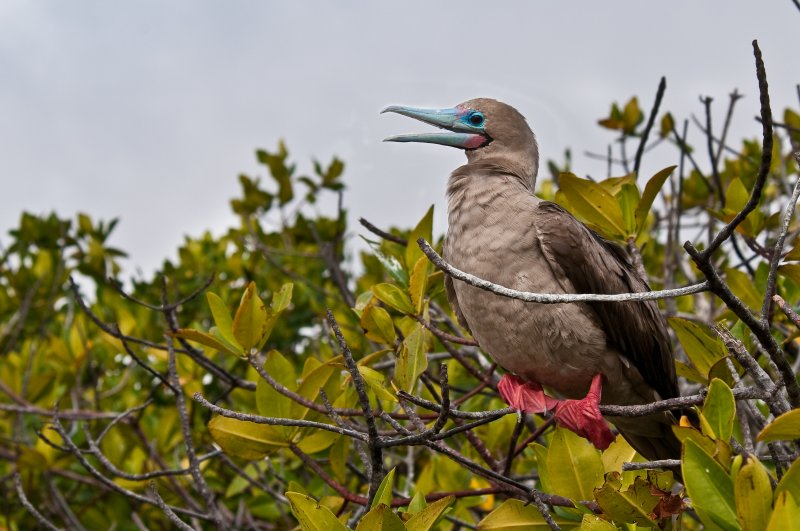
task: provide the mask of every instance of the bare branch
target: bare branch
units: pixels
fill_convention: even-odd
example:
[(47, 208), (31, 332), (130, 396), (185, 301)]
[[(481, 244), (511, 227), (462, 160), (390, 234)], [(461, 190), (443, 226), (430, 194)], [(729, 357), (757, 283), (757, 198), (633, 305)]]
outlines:
[(460, 270), (447, 263), (422, 237), (417, 242), (423, 252), (436, 267), (453, 278), (467, 283), (478, 288), (503, 296), (528, 302), (533, 302), (545, 304), (555, 304), (581, 302), (623, 302), (656, 300), (693, 294), (709, 290), (708, 281), (676, 289), (633, 293), (609, 294), (553, 294), (526, 292), (519, 291), (496, 284)]
[(666, 87), (666, 78), (662, 76), (659, 83), (655, 100), (645, 128), (643, 132), (636, 152), (633, 172), (635, 173), (638, 179), (641, 160), (649, 134), (652, 128), (662, 100)]
[(149, 485), (149, 489), (158, 506), (177, 527), (183, 531), (195, 531), (193, 528), (181, 520), (177, 515), (161, 497), (158, 492), (155, 481), (151, 481)]
[(14, 473), (13, 478), (14, 484), (21, 503), (39, 523), (39, 524), (52, 531), (61, 531), (61, 528), (57, 527), (43, 516), (30, 502), (26, 496), (22, 484), (22, 480), (19, 473)]

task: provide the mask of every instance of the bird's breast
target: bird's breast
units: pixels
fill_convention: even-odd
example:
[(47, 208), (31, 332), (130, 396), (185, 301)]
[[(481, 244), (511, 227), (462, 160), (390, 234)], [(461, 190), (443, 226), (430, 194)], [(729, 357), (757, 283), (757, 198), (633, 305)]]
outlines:
[[(505, 298), (458, 281), (453, 282), (458, 305), (478, 343), (505, 369), (552, 388), (567, 396), (583, 396), (593, 375), (606, 370), (610, 353), (606, 345), (606, 337), (591, 310), (581, 304), (544, 305)], [(457, 268), (503, 286), (523, 291), (546, 293), (565, 293), (568, 289), (541, 251), (535, 227), (535, 212), (538, 199), (532, 196), (508, 197), (487, 193), (485, 197), (459, 205), (449, 212), (449, 227), (444, 250), (446, 259)]]

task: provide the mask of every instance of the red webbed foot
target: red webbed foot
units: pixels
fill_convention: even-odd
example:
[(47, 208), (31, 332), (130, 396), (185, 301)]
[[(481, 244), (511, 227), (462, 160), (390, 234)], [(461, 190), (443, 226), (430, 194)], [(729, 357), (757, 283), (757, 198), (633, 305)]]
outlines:
[(558, 424), (589, 440), (598, 449), (605, 450), (615, 438), (601, 414), (599, 408), (602, 391), (602, 374), (596, 374), (593, 378), (589, 391), (584, 399), (576, 400), (566, 400), (557, 404), (555, 410), (555, 418)]
[(546, 395), (540, 385), (534, 382), (527, 382), (514, 375), (505, 374), (501, 379), (498, 385), (498, 390), (502, 398), (512, 407), (520, 411), (531, 413), (544, 413), (555, 408), (560, 401)]

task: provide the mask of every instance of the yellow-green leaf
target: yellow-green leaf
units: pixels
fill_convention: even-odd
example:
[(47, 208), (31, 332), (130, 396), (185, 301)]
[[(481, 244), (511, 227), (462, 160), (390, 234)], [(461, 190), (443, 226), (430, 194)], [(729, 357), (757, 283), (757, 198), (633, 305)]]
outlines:
[[(481, 531), (523, 531), (550, 530), (549, 524), (544, 519), (536, 506), (516, 499), (508, 499), (478, 523), (477, 529)], [(566, 520), (553, 515), (556, 522), (563, 530), (578, 528), (577, 522)]]
[(394, 324), (389, 314), (384, 308), (374, 305), (370, 305), (363, 310), (360, 321), (362, 328), (366, 331), (366, 335), (368, 339), (389, 345), (393, 345), (396, 338)]
[(417, 315), (422, 313), (425, 292), (427, 288), (430, 268), (431, 264), (426, 256), (421, 256), (417, 261), (413, 268), (410, 278), (409, 285), (409, 290), (411, 297), (411, 301)]
[(405, 314), (414, 314), (414, 308), (408, 295), (400, 288), (394, 284), (386, 283), (381, 283), (373, 286), (372, 291), (375, 296), (384, 303), (398, 311)]
[(674, 120), (671, 114), (668, 112), (663, 115), (660, 124), (660, 128), (659, 135), (662, 139), (670, 135), (674, 127)]
[(753, 531), (765, 529), (770, 518), (772, 510), (772, 502), (773, 496), (769, 476), (763, 465), (756, 459), (751, 459), (741, 468), (735, 477), (734, 484), (736, 508), (738, 520), (745, 531)]
[(644, 120), (644, 115), (638, 105), (638, 98), (634, 96), (628, 101), (623, 109), (622, 113), (624, 126), (623, 131), (627, 134), (634, 134), (636, 127)]
[(362, 365), (358, 365), (358, 369), (368, 387), (375, 393), (376, 397), (382, 400), (387, 400), (393, 402), (398, 402), (397, 397), (387, 389), (384, 384), (385, 377), (383, 373), (377, 371)]
[(257, 346), (264, 335), (267, 316), (265, 305), (258, 296), (256, 286), (254, 282), (250, 282), (244, 293), (240, 304), (234, 317), (232, 327), (233, 333), (237, 341), (243, 348), (245, 353), (249, 353), (251, 349)]
[(673, 165), (663, 169), (650, 178), (645, 186), (644, 191), (635, 212), (637, 232), (643, 230), (648, 213), (658, 193), (669, 176), (677, 167)]
[[(263, 416), (282, 418), (294, 418), (292, 413), (295, 402), (289, 397), (278, 391), (263, 378), (258, 378), (255, 395), (258, 412)], [(277, 350), (272, 350), (267, 355), (263, 368), (273, 379), (291, 391), (295, 391), (297, 387), (294, 365), (284, 357)], [(276, 432), (281, 433), (283, 440), (288, 441), (299, 428), (291, 426), (274, 426)]]
[(785, 473), (776, 487), (775, 492), (776, 501), (782, 492), (789, 492), (794, 498), (796, 500), (800, 499), (800, 458), (796, 459)]
[(757, 440), (764, 442), (769, 442), (781, 440), (787, 440), (800, 439), (800, 409), (795, 409), (781, 415), (765, 427), (758, 435)]
[(428, 344), (430, 340), (430, 334), (421, 324), (416, 323), (411, 333), (407, 335), (400, 348), (400, 352), (396, 362), (394, 375), (396, 384), (399, 388), (408, 392), (412, 392), (414, 386), (419, 376), (428, 367), (427, 352)]
[(432, 503), (428, 506), (418, 512), (405, 523), (407, 531), (427, 531), (433, 528), (437, 522), (454, 501), (455, 497), (451, 495)]
[(222, 352), (226, 352), (238, 356), (242, 355), (242, 351), (233, 351), (230, 346), (225, 343), (220, 339), (208, 334), (192, 329), (179, 329), (172, 333), (173, 336), (193, 341)]
[(587, 179), (582, 179), (570, 173), (562, 173), (559, 177), (560, 189), (565, 195), (574, 214), (606, 235), (621, 238), (626, 237), (622, 213), (616, 198), (607, 192), (602, 186)]
[(432, 245), (432, 224), (434, 207), (432, 204), (426, 213), (409, 235), (405, 256), (405, 262), (408, 270), (412, 270), (419, 259), (425, 256), (417, 243), (417, 239), (423, 238)]
[(213, 319), (221, 337), (226, 341), (234, 345), (239, 345), (233, 333), (232, 328), (233, 321), (229, 310), (226, 304), (220, 297), (210, 291), (207, 295), (207, 301), (211, 311)]
[(289, 499), (292, 512), (299, 522), (301, 527), (302, 531), (346, 531), (346, 526), (339, 521), (331, 510), (320, 504), (313, 498), (305, 494), (294, 492), (288, 492), (284, 495)]
[(675, 332), (684, 350), (692, 363), (705, 378), (714, 364), (727, 355), (727, 349), (718, 336), (705, 326), (684, 319), (672, 317), (667, 320)]
[(713, 433), (708, 435), (724, 441), (729, 441), (732, 434), (736, 415), (735, 399), (731, 390), (722, 380), (715, 378), (710, 382), (708, 394), (705, 399), (702, 411), (703, 416), (708, 422)]
[(621, 187), (620, 193), (616, 195), (622, 215), (625, 228), (625, 236), (635, 235), (637, 232), (637, 219), (636, 215), (637, 207), (640, 201), (638, 188), (633, 184), (626, 184)]
[(783, 492), (776, 500), (774, 509), (765, 531), (784, 531), (796, 528), (800, 518), (800, 507), (794, 497), (789, 492)]
[(651, 494), (651, 485), (645, 480), (640, 477), (635, 478), (633, 485), (623, 491), (619, 473), (613, 472), (606, 475), (605, 484), (600, 488), (595, 490), (594, 494), (597, 502), (603, 510), (603, 513), (618, 523), (633, 523), (646, 527), (652, 527), (655, 523), (650, 517), (659, 501), (659, 497)]
[(257, 460), (263, 458), (277, 448), (287, 446), (286, 442), (281, 440), (279, 435), (275, 433), (271, 426), (242, 421), (217, 415), (208, 424), (208, 429), (214, 442), (221, 447), (226, 454), (248, 460)]
[(710, 522), (726, 531), (735, 531), (739, 529), (735, 508), (733, 482), (724, 468), (702, 449), (692, 439), (686, 439), (683, 448), (682, 468), (684, 483), (693, 504), (704, 523)]
[(356, 531), (405, 531), (406, 528), (401, 519), (386, 505), (381, 503), (370, 510), (361, 520), (356, 528)]
[(603, 483), (603, 464), (599, 453), (590, 442), (566, 429), (558, 427), (553, 434), (547, 455), (547, 467), (550, 472), (550, 485), (554, 492), (574, 500), (591, 500), (593, 496), (593, 490)]
[(377, 507), (380, 503), (390, 507), (393, 499), (393, 488), (395, 468), (392, 468), (384, 477), (376, 491), (371, 506), (373, 508)]

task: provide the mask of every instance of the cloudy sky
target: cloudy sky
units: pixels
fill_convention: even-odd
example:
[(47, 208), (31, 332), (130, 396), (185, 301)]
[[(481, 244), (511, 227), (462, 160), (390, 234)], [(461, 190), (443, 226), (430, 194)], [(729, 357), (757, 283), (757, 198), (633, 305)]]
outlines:
[[(414, 1), (394, 2), (140, 1), (136, 2), (3, 0), (0, 4), (0, 244), (23, 210), (69, 216), (81, 210), (96, 218), (122, 218), (112, 243), (130, 252), (125, 270), (149, 272), (173, 252), (186, 234), (196, 235), (207, 229), (218, 232), (234, 222), (227, 200), (238, 193), (237, 174), (263, 175), (252, 154), (256, 147), (274, 148), (283, 137), (301, 170), (309, 171), (311, 157), (326, 161), (335, 154), (346, 160), (347, 205), (354, 220), (361, 215), (382, 226), (413, 224), (432, 202), (437, 205), (436, 230), (444, 231), (444, 187), (447, 174), (464, 160), (460, 151), (436, 146), (382, 144), (386, 135), (426, 131), (425, 126), (395, 115), (378, 115), (387, 104), (445, 107), (478, 96), (498, 97), (525, 113), (539, 139), (543, 158), (560, 158), (565, 146), (572, 146), (576, 173), (603, 174), (603, 165), (582, 155), (585, 149), (603, 153), (614, 136), (593, 124), (607, 113), (611, 100), (624, 101), (636, 93), (649, 109), (660, 75), (666, 75), (669, 85), (663, 106), (682, 118), (701, 111), (698, 95), (714, 96), (716, 124), (723, 120), (728, 92), (737, 87), (744, 95), (733, 125), (733, 137), (758, 136), (756, 87), (750, 41), (757, 38), (765, 55), (774, 110), (799, 106), (796, 84), (800, 82), (800, 13), (790, 0), (753, 1), (737, 0), (655, 2), (627, 1)], [(658, 170), (658, 156), (643, 171)]]

